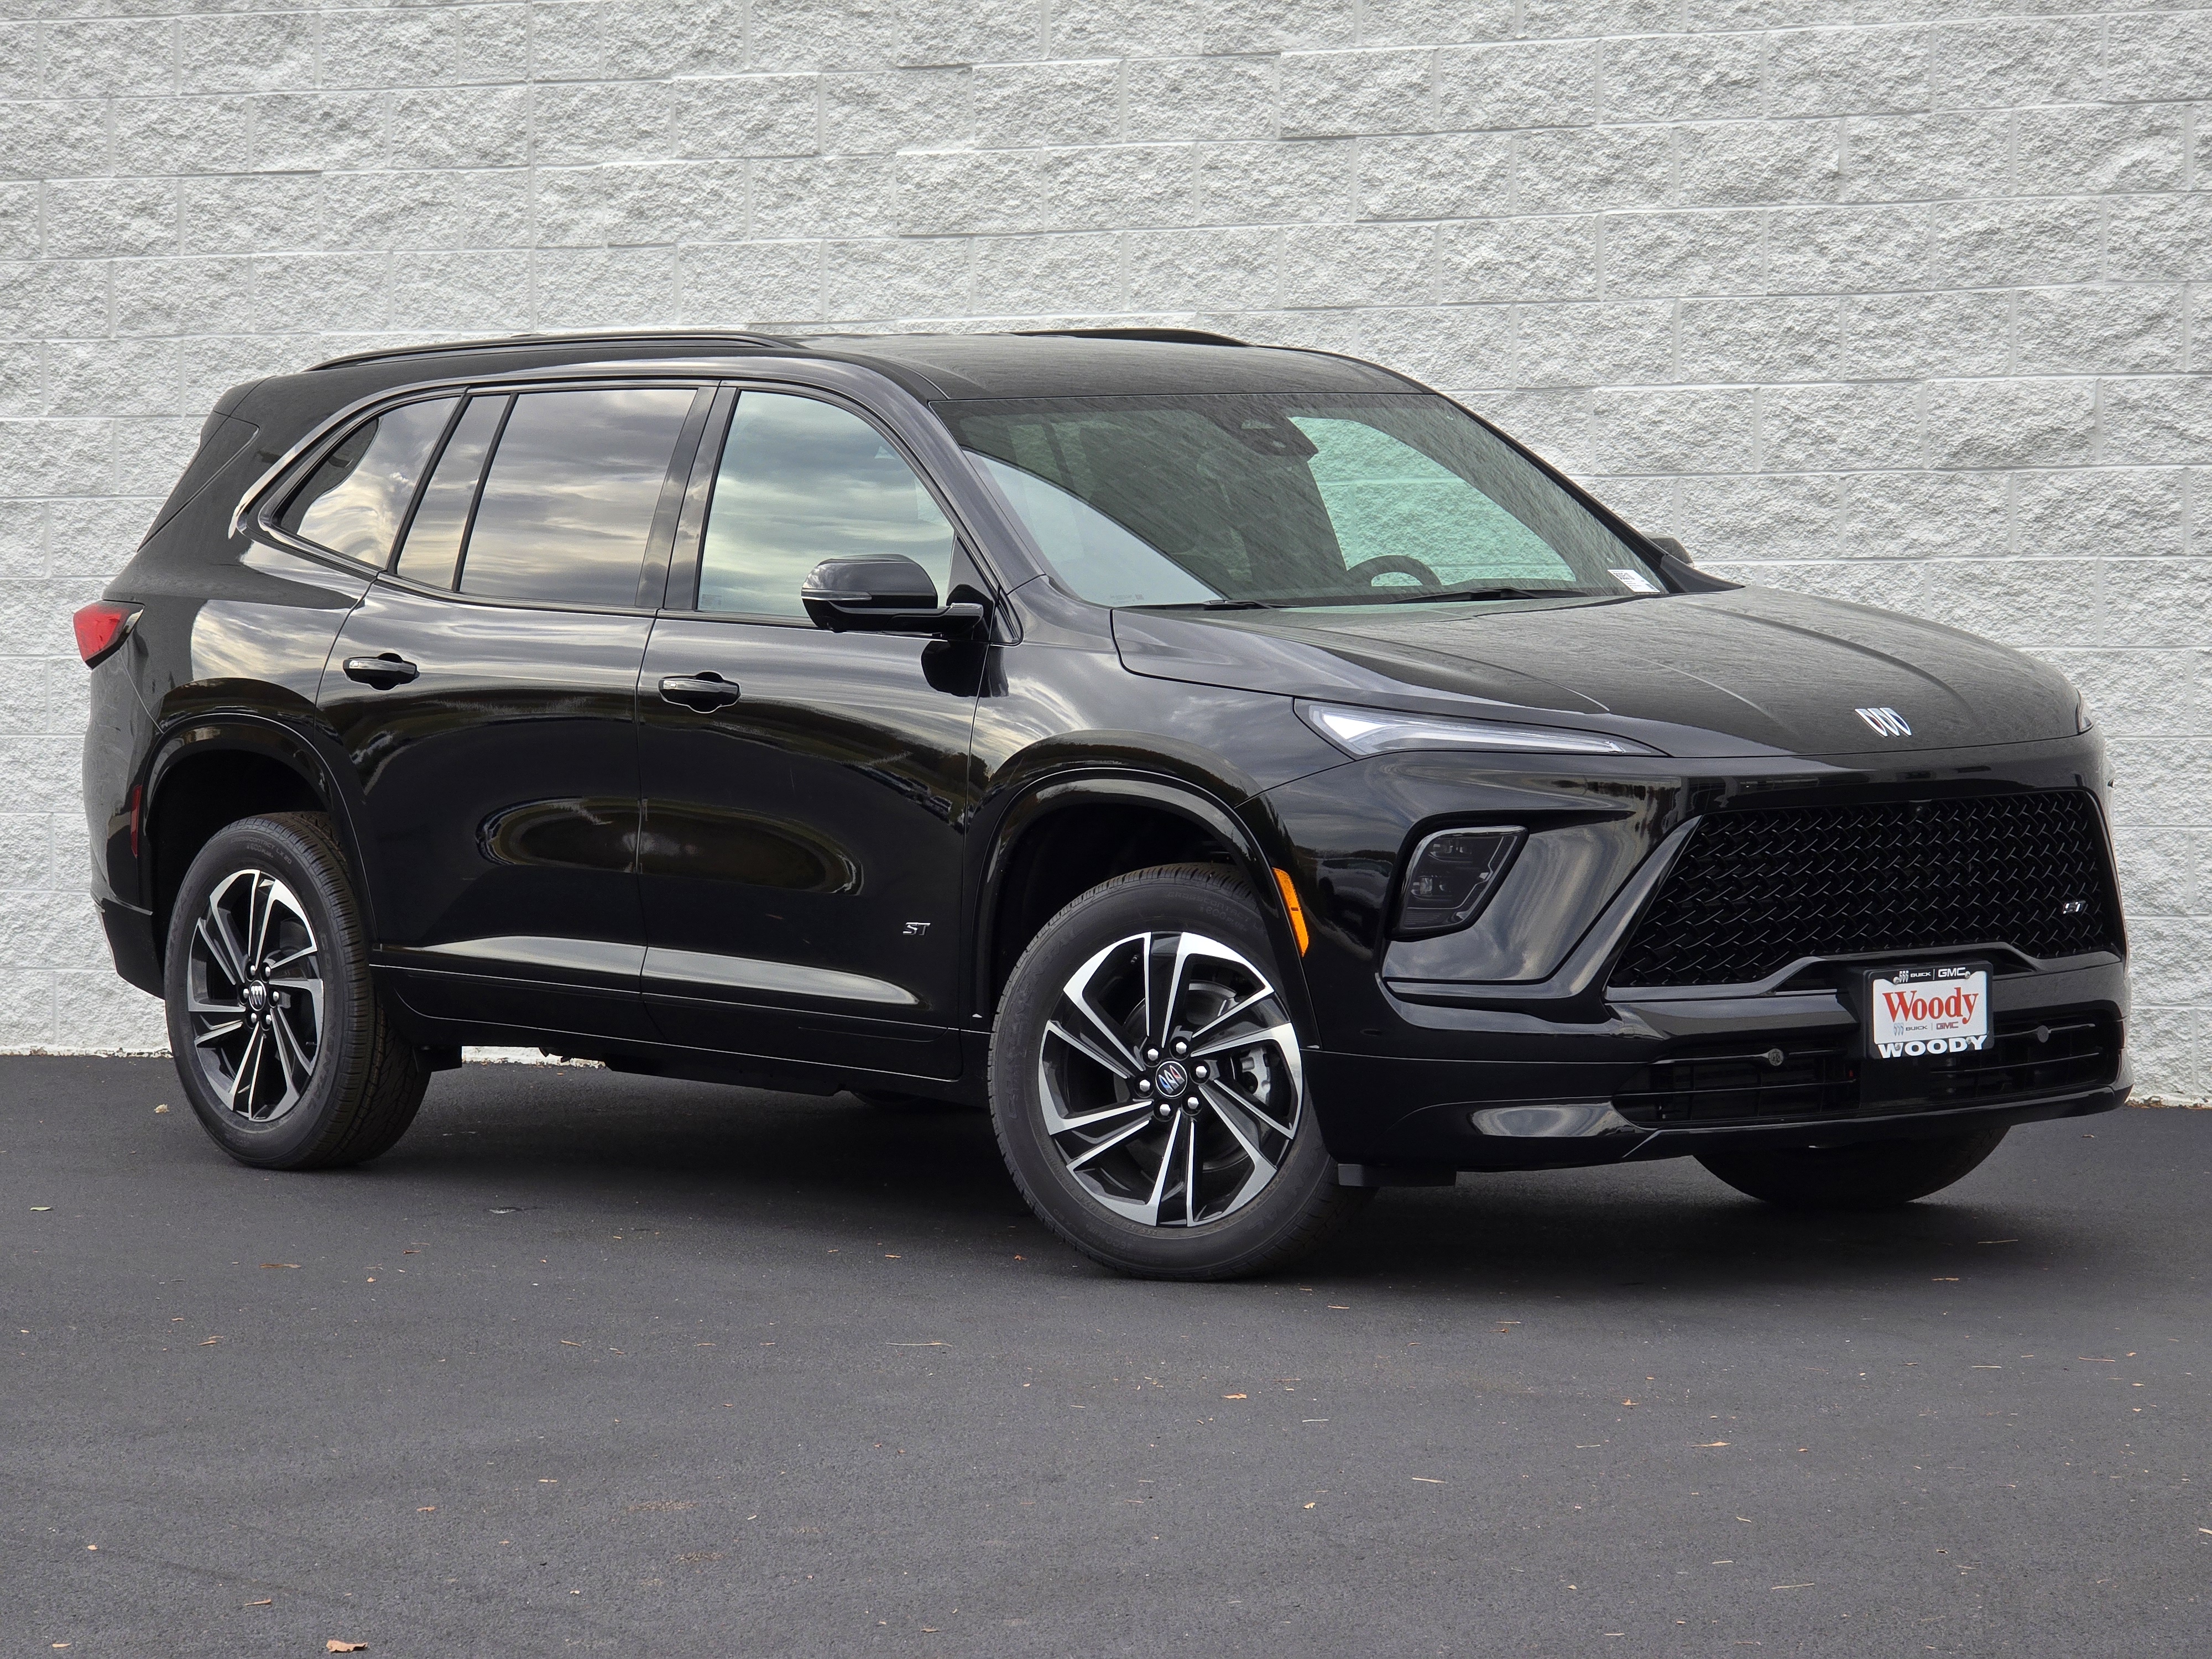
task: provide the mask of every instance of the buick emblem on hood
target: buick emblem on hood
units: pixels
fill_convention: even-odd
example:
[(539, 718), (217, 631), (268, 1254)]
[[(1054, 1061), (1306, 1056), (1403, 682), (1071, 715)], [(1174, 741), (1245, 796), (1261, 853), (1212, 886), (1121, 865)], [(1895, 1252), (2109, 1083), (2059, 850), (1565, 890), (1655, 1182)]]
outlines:
[(1899, 738), (1911, 736), (1911, 729), (1908, 722), (1893, 708), (1886, 707), (1859, 707), (1855, 712), (1864, 723), (1878, 734), (1887, 737)]

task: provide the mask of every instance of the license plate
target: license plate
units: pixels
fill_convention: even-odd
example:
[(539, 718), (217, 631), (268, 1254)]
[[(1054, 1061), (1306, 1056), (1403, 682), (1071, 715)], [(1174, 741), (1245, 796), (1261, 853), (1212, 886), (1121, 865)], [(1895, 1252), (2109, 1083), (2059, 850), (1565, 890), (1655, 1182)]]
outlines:
[(1871, 1059), (1893, 1060), (1979, 1051), (1990, 1040), (1988, 973), (1984, 967), (1959, 965), (1872, 972), (1868, 976), (1866, 1001), (1868, 1054)]

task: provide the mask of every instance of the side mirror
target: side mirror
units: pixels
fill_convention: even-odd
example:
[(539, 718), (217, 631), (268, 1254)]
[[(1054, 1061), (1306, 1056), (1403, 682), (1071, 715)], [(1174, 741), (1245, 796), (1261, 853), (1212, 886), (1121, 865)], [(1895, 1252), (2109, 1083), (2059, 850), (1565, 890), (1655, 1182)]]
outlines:
[(1666, 535), (1650, 534), (1646, 537), (1647, 540), (1660, 550), (1668, 558), (1690, 567), (1695, 563), (1684, 544), (1679, 538)]
[(817, 563), (802, 585), (801, 599), (808, 616), (817, 626), (833, 632), (873, 631), (927, 635), (945, 639), (963, 640), (977, 637), (984, 629), (984, 606), (971, 602), (939, 605), (933, 579), (918, 562), (902, 555), (886, 554), (834, 558)]

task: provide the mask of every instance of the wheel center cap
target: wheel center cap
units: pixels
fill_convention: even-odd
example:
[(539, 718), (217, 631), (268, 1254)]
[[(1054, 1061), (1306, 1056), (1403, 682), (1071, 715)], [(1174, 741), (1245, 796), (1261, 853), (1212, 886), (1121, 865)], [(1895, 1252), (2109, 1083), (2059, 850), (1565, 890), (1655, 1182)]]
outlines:
[(1154, 1073), (1155, 1085), (1160, 1095), (1168, 1097), (1180, 1097), (1188, 1086), (1188, 1079), (1185, 1066), (1174, 1060), (1161, 1062)]
[(258, 982), (253, 982), (246, 987), (245, 1000), (249, 1008), (256, 1013), (264, 1012), (268, 1004), (269, 994), (265, 986)]

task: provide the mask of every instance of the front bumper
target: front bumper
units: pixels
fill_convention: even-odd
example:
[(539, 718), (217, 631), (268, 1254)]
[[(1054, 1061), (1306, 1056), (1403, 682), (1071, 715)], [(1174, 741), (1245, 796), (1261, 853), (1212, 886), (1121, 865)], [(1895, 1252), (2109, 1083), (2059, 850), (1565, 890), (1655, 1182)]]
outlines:
[(2124, 1046), (2127, 991), (2124, 963), (2112, 957), (2057, 971), (2000, 975), (1990, 984), (1995, 1039), (1984, 1054), (1923, 1062), (1866, 1060), (1856, 1015), (1835, 991), (1795, 991), (1761, 996), (1609, 1002), (1601, 1024), (1554, 1024), (1528, 1015), (1408, 1006), (1405, 1012), (1428, 1030), (1461, 1025), (1468, 1058), (1310, 1051), (1305, 1058), (1309, 1090), (1333, 1154), (1342, 1163), (1419, 1178), (1419, 1171), (1576, 1167), (1765, 1146), (1827, 1146), (2092, 1114), (2124, 1104), (2131, 1080)]

